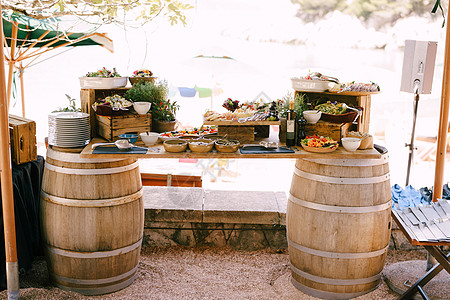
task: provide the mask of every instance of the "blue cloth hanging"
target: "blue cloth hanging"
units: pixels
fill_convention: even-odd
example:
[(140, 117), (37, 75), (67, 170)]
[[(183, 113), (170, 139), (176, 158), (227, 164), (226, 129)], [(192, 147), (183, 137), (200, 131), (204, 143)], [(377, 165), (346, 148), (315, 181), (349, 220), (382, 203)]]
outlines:
[(182, 87), (178, 87), (179, 93), (180, 91), (180, 96), (185, 97), (195, 97), (197, 90), (194, 88)]

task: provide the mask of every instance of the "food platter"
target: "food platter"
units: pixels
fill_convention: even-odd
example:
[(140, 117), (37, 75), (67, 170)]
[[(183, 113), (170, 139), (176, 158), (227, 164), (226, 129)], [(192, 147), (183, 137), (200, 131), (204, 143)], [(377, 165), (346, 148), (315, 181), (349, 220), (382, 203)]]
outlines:
[(164, 132), (159, 135), (159, 139), (164, 142), (166, 140), (174, 138), (197, 138), (202, 137), (209, 134), (217, 134), (218, 131), (217, 126), (202, 126), (198, 128), (197, 128), (178, 130), (166, 132)]
[(338, 147), (338, 142), (328, 137), (318, 136), (314, 135), (312, 136), (308, 136), (304, 139), (301, 140), (301, 144), (303, 148), (307, 151), (317, 153), (329, 153), (335, 151)]
[(302, 143), (302, 147), (307, 151), (317, 153), (329, 153), (333, 152), (338, 148), (338, 144), (337, 144), (333, 147), (323, 147), (325, 148), (319, 147), (310, 147), (303, 144)]

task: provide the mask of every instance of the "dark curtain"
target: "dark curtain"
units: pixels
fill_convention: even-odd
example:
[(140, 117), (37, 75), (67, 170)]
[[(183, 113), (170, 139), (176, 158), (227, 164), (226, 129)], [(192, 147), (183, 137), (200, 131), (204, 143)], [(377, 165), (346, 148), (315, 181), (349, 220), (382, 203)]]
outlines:
[[(13, 188), (16, 231), (16, 240), (19, 268), (20, 272), (30, 270), (35, 255), (42, 255), (42, 249), (40, 245), (40, 226), (39, 221), (40, 195), (45, 159), (39, 155), (36, 161), (18, 165), (13, 164), (12, 171)], [(3, 243), (0, 247), (0, 290), (6, 289), (6, 266), (3, 219), (3, 213), (1, 205), (0, 207), (0, 218), (1, 222), (0, 239)]]

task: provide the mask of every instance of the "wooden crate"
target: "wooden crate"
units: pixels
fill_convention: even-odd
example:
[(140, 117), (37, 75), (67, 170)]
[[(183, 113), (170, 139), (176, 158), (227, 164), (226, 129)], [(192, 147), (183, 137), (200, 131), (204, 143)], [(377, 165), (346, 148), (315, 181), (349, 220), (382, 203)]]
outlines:
[(220, 125), (219, 127), (218, 125), (218, 135), (220, 136), (224, 136), (226, 135), (228, 139), (235, 139), (239, 140), (241, 144), (255, 141), (255, 128), (254, 126), (232, 125), (228, 126), (224, 125)]
[(82, 112), (88, 113), (90, 115), (90, 119), (91, 137), (95, 137), (98, 131), (97, 127), (96, 116), (95, 112), (92, 107), (92, 104), (99, 99), (104, 99), (105, 97), (110, 96), (117, 94), (123, 96), (129, 88), (119, 88), (117, 89), (81, 89), (80, 92), (81, 108)]
[(9, 115), (9, 125), (10, 137), (11, 155), (12, 161), (16, 164), (21, 164), (33, 161), (37, 159), (36, 129), (36, 122), (25, 118), (13, 115)]
[(343, 136), (344, 137), (347, 132), (351, 127), (353, 123), (346, 123), (338, 124), (320, 121), (315, 124), (305, 124), (305, 133), (307, 136), (314, 135), (314, 134), (320, 136), (329, 137), (339, 142)]
[(296, 91), (295, 94), (303, 94), (307, 97), (306, 101), (309, 103), (312, 103), (318, 99), (326, 99), (330, 101), (336, 101), (363, 108), (362, 115), (358, 118), (357, 122), (357, 126), (356, 130), (369, 133), (370, 116), (371, 104), (371, 95), (378, 93), (370, 92), (344, 92), (340, 93), (318, 92)]
[(110, 141), (114, 141), (118, 139), (120, 134), (131, 133), (138, 133), (147, 131), (151, 131), (151, 114), (141, 115), (135, 113), (131, 113), (126, 115), (120, 116), (105, 116), (95, 115), (96, 121), (95, 127), (97, 128), (97, 135), (102, 137)]

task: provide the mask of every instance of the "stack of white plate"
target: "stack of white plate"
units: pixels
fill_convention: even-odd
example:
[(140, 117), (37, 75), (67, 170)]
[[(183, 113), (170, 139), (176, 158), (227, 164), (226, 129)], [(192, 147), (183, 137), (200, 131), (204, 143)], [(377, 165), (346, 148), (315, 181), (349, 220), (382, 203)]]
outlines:
[(55, 146), (70, 148), (83, 147), (89, 143), (90, 139), (90, 129), (89, 114), (78, 112), (57, 112), (49, 114), (48, 119), (49, 134), (48, 139), (49, 144)]

